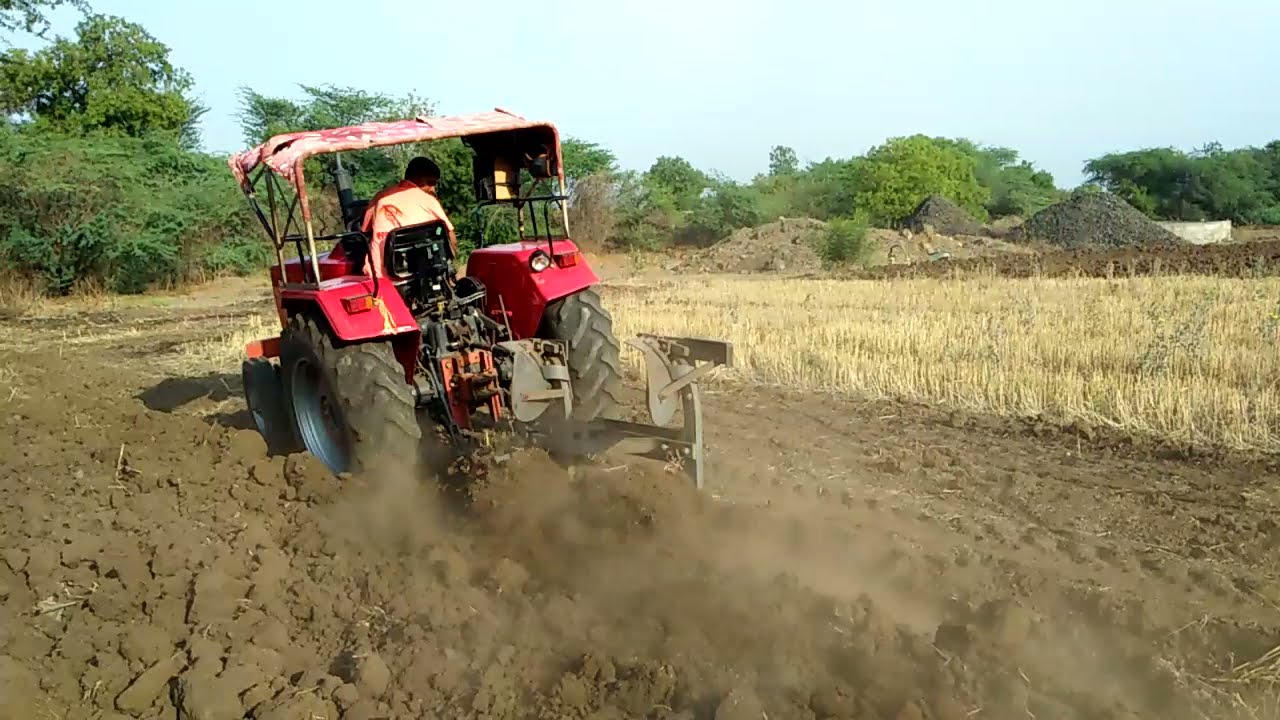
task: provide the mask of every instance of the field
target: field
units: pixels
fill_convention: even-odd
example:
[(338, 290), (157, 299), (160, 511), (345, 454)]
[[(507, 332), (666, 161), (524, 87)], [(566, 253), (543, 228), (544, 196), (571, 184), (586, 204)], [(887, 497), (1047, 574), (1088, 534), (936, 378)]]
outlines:
[(1277, 279), (1214, 277), (839, 280), (616, 273), (602, 291), (623, 335), (646, 330), (732, 339), (739, 367), (708, 381), (709, 487), (701, 496), (660, 466), (606, 458), (569, 472), (535, 451), (516, 449), (458, 506), (436, 495), (424, 478), (334, 479), (306, 456), (270, 457), (246, 418), (238, 377), (242, 342), (269, 332), (270, 297), (258, 282), (227, 281), (183, 293), (62, 303), (31, 301), (0, 322), (0, 421), (8, 440), (0, 489), (0, 693), (12, 718), (552, 718), (880, 719), (1280, 718), (1280, 541), (1277, 448)]

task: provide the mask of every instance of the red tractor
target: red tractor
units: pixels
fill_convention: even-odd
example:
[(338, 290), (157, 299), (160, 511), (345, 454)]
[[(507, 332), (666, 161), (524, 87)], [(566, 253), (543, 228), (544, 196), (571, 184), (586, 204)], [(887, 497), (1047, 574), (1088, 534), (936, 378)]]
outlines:
[[(259, 431), (276, 452), (308, 451), (336, 473), (375, 470), (384, 460), (417, 463), (423, 437), (420, 416), (439, 426), (461, 451), (504, 422), (537, 436), (554, 452), (578, 456), (608, 449), (679, 463), (701, 488), (703, 456), (700, 404), (696, 380), (716, 365), (732, 365), (732, 346), (718, 341), (643, 335), (630, 342), (644, 353), (651, 426), (612, 418), (622, 394), (620, 344), (613, 334), (612, 319), (592, 287), (600, 281), (569, 236), (566, 186), (558, 130), (550, 123), (534, 122), (500, 110), (454, 117), (430, 117), (279, 135), (228, 160), (233, 173), (274, 246), (277, 260), (270, 277), (282, 334), (248, 344), (243, 379), (247, 404)], [(505, 205), (515, 210), (519, 241), (474, 249), (460, 278), (444, 226), (438, 222), (399, 228), (386, 239), (383, 278), (364, 272), (370, 239), (359, 229), (367, 201), (356, 200), (339, 155), (335, 175), (344, 230), (317, 237), (305, 185), (304, 164), (313, 156), (459, 137), (473, 154), (473, 186), (481, 206)], [(297, 256), (286, 259), (285, 247), (292, 245)], [(668, 427), (679, 411), (683, 424)]]

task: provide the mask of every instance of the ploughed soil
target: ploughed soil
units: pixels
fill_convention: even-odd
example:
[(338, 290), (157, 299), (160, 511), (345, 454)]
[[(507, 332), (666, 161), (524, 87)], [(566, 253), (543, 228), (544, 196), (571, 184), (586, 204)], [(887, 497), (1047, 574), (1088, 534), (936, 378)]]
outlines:
[(1185, 244), (1114, 248), (1097, 247), (1055, 250), (1050, 249), (1037, 253), (1013, 253), (951, 259), (942, 261), (878, 266), (840, 273), (873, 279), (896, 277), (939, 277), (954, 273), (987, 273), (1010, 277), (1046, 276), (1051, 277), (1087, 276), (1092, 277), (1117, 277), (1182, 274), (1236, 277), (1260, 277), (1280, 274), (1280, 240), (1255, 240), (1218, 245), (1199, 245)]
[(1277, 717), (1275, 646), (1280, 645), (1280, 500), (1274, 461), (1145, 447), (1091, 428), (941, 414), (930, 409), (722, 384), (706, 387), (710, 477), (701, 494), (660, 464), (606, 457), (569, 471), (533, 449), (507, 451), (461, 503), (444, 501), (423, 477), (334, 478), (306, 456), (270, 457), (245, 418), (235, 361), (209, 369), (203, 344), (269, 301), (198, 296), (170, 304), (6, 322), (0, 334), (0, 718), (703, 718), (924, 719)]

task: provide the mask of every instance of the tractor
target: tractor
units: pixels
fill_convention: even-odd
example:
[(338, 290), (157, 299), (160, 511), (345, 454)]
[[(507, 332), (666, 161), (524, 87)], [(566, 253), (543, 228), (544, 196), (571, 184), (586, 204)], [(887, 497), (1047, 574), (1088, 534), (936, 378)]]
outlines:
[[(681, 469), (701, 489), (704, 473), (701, 406), (697, 381), (715, 367), (732, 365), (732, 345), (714, 340), (641, 335), (628, 342), (642, 353), (651, 425), (619, 419), (623, 388), (621, 345), (595, 287), (600, 281), (569, 234), (568, 196), (558, 128), (499, 109), (450, 117), (427, 117), (283, 134), (229, 158), (231, 171), (275, 249), (270, 276), (280, 335), (247, 343), (242, 375), (246, 403), (257, 429), (275, 453), (309, 452), (336, 474), (375, 471), (388, 462), (417, 464), (427, 426), (461, 454), (488, 442), (496, 428), (519, 429), (559, 456), (580, 457), (610, 450), (667, 462)], [(474, 193), (480, 209), (503, 205), (515, 212), (517, 240), (500, 244), (478, 243), (461, 274), (442, 222), (397, 227), (385, 240), (382, 274), (365, 271), (371, 243), (360, 223), (370, 200), (357, 198), (340, 154), (396, 145), (426, 143), (456, 137), (471, 151)], [(317, 235), (303, 170), (309, 157), (336, 153), (332, 167), (341, 221), (338, 231)]]

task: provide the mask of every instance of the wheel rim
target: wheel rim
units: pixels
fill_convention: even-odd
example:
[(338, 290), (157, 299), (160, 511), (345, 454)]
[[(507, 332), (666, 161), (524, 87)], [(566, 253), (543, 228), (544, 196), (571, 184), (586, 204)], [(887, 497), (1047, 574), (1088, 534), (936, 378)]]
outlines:
[(307, 450), (334, 472), (339, 473), (347, 471), (350, 463), (350, 454), (340, 409), (335, 395), (318, 367), (307, 359), (300, 359), (294, 366), (291, 393), (299, 433)]

